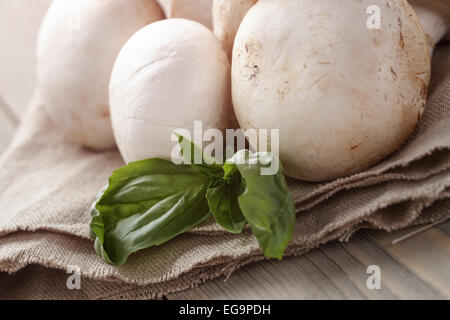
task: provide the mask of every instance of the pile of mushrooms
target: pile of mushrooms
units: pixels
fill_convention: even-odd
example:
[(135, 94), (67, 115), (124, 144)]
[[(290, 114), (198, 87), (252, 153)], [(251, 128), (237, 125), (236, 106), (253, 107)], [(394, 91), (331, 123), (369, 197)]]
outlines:
[[(170, 158), (174, 143), (170, 134), (177, 128), (193, 129), (194, 121), (203, 121), (204, 128), (279, 129), (280, 158), (288, 176), (308, 181), (324, 181), (349, 175), (370, 167), (399, 149), (415, 129), (424, 111), (431, 71), (430, 53), (438, 42), (449, 36), (450, 0), (323, 0), (89, 0), (54, 0), (41, 27), (37, 52), (38, 80), (43, 103), (49, 115), (65, 134), (85, 147), (102, 150), (117, 145), (126, 162), (152, 157)], [(367, 8), (371, 6), (379, 6), (381, 15), (381, 29), (368, 28)]]

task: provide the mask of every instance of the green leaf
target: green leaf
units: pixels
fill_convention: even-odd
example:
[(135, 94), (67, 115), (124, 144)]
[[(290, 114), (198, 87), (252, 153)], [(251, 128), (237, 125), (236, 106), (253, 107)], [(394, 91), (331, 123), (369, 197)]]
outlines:
[(97, 203), (103, 195), (108, 186), (104, 186), (101, 190), (97, 196), (96, 200), (93, 202), (90, 208), (90, 212), (92, 220), (91, 223), (90, 236), (92, 240), (94, 240), (98, 237), (94, 231), (95, 230), (100, 233), (103, 228), (103, 223), (101, 219), (96, 217), (100, 215), (100, 212), (97, 210), (96, 205)]
[(286, 247), (290, 241), (292, 236), (295, 224), (295, 208), (293, 198), (288, 188), (283, 174), (281, 164), (278, 172), (274, 175), (262, 175), (260, 170), (264, 167), (270, 167), (272, 159), (272, 155), (267, 153), (257, 153), (252, 155), (248, 150), (241, 150), (233, 158), (228, 161), (228, 165), (235, 165), (241, 174), (244, 192), (238, 198), (239, 205), (243, 215), (249, 224), (265, 255), (270, 258), (282, 259)]
[(110, 178), (109, 185), (94, 207), (98, 211), (92, 210), (93, 216), (91, 223), (91, 230), (96, 236), (95, 247), (97, 252), (106, 262), (121, 266), (125, 263), (129, 255), (139, 250), (161, 244), (196, 226), (210, 216), (208, 205), (205, 195), (207, 189), (212, 180), (188, 165), (176, 165), (169, 161), (158, 159), (151, 159), (142, 161), (135, 162), (115, 171)]
[(225, 163), (223, 166), (224, 175), (223, 178), (225, 180), (231, 180), (231, 178), (238, 170), (237, 166), (231, 163)]
[(208, 200), (209, 207), (217, 223), (229, 232), (237, 234), (241, 233), (246, 223), (246, 221), (239, 206), (238, 199), (240, 192), (240, 176), (236, 175), (235, 183), (224, 183), (214, 187), (208, 188), (206, 196)]
[(210, 210), (218, 223), (229, 232), (240, 233), (248, 222), (266, 257), (281, 259), (285, 249), (291, 238), (295, 223), (295, 214), (293, 198), (288, 189), (281, 168), (273, 176), (261, 175), (262, 168), (269, 168), (274, 159), (270, 153), (251, 154), (248, 150), (239, 151), (221, 167), (213, 158), (207, 158), (200, 149), (187, 139), (178, 135), (180, 146), (187, 165), (176, 165), (170, 161), (159, 159), (150, 159), (132, 163), (115, 171), (110, 178), (108, 186), (101, 191), (91, 208), (91, 235), (95, 240), (94, 247), (99, 256), (108, 263), (123, 266), (130, 254), (142, 249), (161, 244), (198, 225), (210, 216)]
[(176, 133), (175, 133), (179, 140), (179, 144), (181, 148), (181, 152), (183, 156), (185, 163), (189, 165), (196, 170), (201, 174), (205, 175), (212, 178), (221, 178), (223, 174), (222, 166), (217, 164), (216, 159), (208, 156), (203, 153), (202, 149), (197, 146), (190, 140)]

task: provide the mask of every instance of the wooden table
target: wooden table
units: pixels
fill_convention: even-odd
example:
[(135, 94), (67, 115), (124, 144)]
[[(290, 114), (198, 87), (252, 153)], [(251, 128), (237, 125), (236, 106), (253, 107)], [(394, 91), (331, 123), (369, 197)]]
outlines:
[[(406, 235), (405, 231), (389, 234), (385, 232), (359, 232), (347, 243), (332, 242), (301, 257), (287, 259), (283, 261), (268, 261), (248, 266), (236, 272), (227, 280), (221, 279), (210, 281), (195, 289), (168, 296), (167, 299), (450, 299), (450, 221), (424, 231), (393, 246), (392, 241)], [(368, 290), (367, 280), (370, 275), (365, 272), (370, 265), (379, 265), (381, 273), (381, 289)]]
[[(287, 259), (283, 261), (268, 261), (250, 265), (233, 273), (228, 279), (221, 278), (207, 282), (198, 288), (167, 296), (167, 299), (388, 299), (450, 299), (450, 222), (446, 222), (424, 230), (416, 228), (390, 234), (383, 232), (365, 231), (359, 232), (347, 243), (331, 243), (300, 257)], [(33, 55), (36, 35), (40, 20), (50, 0), (0, 0), (0, 31), (0, 37), (14, 36), (7, 41), (9, 48), (0, 50), (0, 146), (0, 154), (6, 149), (18, 125), (27, 101), (30, 97), (35, 83), (33, 75), (34, 63)], [(369, 290), (367, 286), (367, 267), (377, 265), (381, 272), (381, 289)], [(394, 241), (414, 232), (418, 233), (394, 245)], [(29, 11), (23, 12), (23, 7), (29, 7)]]

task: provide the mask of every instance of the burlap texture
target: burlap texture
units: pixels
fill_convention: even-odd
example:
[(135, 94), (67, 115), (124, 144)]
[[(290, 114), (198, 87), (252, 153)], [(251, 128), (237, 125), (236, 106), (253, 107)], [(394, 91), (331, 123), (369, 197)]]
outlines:
[[(113, 170), (123, 164), (117, 150), (99, 153), (83, 149), (65, 139), (49, 120), (36, 96), (11, 146), (0, 160), (0, 271), (14, 273), (30, 265), (36, 265), (65, 270), (70, 266), (78, 266), (84, 279), (89, 280), (88, 290), (78, 295), (70, 293), (66, 288), (46, 286), (53, 289), (42, 290), (44, 284), (31, 285), (36, 278), (30, 275), (30, 268), (20, 272), (30, 279), (19, 293), (6, 277), (0, 291), (0, 297), (53, 298), (154, 298), (191, 287), (208, 279), (229, 273), (245, 264), (264, 259), (256, 241), (247, 229), (241, 236), (224, 233), (211, 219), (199, 227), (161, 246), (148, 249), (131, 256), (126, 265), (120, 269), (106, 264), (96, 255), (89, 237), (89, 206)], [(328, 183), (314, 184), (288, 179), (295, 200), (298, 214), (296, 230), (286, 255), (298, 255), (329, 241), (338, 239), (343, 240), (360, 228), (377, 228), (391, 231), (413, 225), (435, 222), (450, 217), (450, 45), (443, 45), (436, 52), (433, 64), (433, 77), (426, 111), (416, 131), (406, 144), (392, 156), (364, 172)], [(42, 281), (54, 279), (56, 271), (34, 266), (40, 272)]]

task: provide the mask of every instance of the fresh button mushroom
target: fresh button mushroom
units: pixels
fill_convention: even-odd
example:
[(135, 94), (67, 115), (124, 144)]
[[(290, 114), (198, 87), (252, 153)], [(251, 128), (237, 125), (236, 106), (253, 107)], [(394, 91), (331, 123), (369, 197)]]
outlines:
[(248, 11), (258, 0), (214, 0), (213, 5), (213, 29), (215, 34), (222, 43), (230, 59), (231, 59), (235, 36), (243, 18)]
[(218, 40), (210, 30), (196, 22), (183, 19), (166, 19), (152, 24), (140, 30), (123, 47), (114, 66), (110, 86), (110, 101), (112, 122), (117, 143), (125, 162), (131, 162), (156, 157), (170, 159), (172, 150), (176, 143), (170, 139), (175, 129), (188, 129), (193, 137), (194, 121), (202, 121), (203, 130), (235, 128), (236, 122), (230, 99), (230, 66), (227, 56)]
[(436, 44), (446, 37), (450, 38), (450, 0), (408, 0), (418, 15), (432, 51), (433, 51)]
[[(232, 96), (237, 118), (243, 129), (280, 129), (280, 155), (287, 175), (307, 181), (324, 181), (356, 173), (378, 162), (398, 149), (414, 130), (424, 110), (430, 75), (430, 57), (427, 41), (417, 16), (406, 0), (362, 0), (358, 1), (338, 0), (260, 0), (246, 15), (237, 33), (233, 53), (232, 78)], [(368, 29), (366, 9), (373, 4), (381, 7), (382, 25), (380, 29)]]
[(43, 104), (51, 118), (74, 140), (84, 146), (95, 149), (106, 149), (115, 146), (109, 113), (108, 96), (108, 86), (113, 64), (123, 44), (138, 30), (148, 24), (163, 18), (163, 14), (156, 0), (54, 0), (51, 5), (40, 30), (37, 48), (37, 73), (40, 92), (43, 100)]
[(170, 0), (168, 18), (182, 18), (192, 20), (198, 22), (202, 24), (212, 30), (212, 6), (213, 0)]

